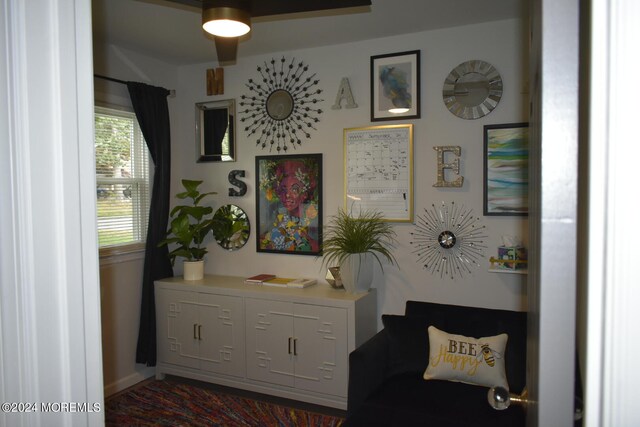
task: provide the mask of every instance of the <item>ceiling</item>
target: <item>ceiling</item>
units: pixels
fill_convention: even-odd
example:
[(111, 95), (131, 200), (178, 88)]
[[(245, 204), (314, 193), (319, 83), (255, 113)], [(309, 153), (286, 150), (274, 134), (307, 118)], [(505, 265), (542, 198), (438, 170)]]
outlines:
[[(242, 57), (330, 45), (490, 21), (525, 17), (527, 12), (526, 0), (373, 0), (370, 7), (349, 8), (331, 11), (302, 13), (256, 18), (252, 19), (252, 31), (241, 39), (238, 49), (238, 58)], [(94, 43), (112, 44), (147, 55), (171, 64), (182, 65), (214, 61), (216, 57), (214, 42), (206, 36), (201, 27), (200, 10), (162, 0), (92, 0)]]

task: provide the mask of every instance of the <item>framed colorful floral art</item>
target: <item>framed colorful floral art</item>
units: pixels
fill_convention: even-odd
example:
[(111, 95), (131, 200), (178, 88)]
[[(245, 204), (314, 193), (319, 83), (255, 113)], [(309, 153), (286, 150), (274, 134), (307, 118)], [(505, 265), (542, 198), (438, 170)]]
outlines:
[(256, 169), (256, 196), (257, 252), (281, 253), (301, 255), (317, 255), (321, 254), (322, 233), (322, 154), (306, 154), (299, 155), (257, 156), (255, 165)]

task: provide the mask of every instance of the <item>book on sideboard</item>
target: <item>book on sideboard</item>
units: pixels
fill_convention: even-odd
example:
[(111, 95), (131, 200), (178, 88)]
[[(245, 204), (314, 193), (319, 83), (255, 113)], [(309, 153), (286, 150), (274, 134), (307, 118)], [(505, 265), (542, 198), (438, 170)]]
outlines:
[(316, 284), (318, 280), (309, 278), (283, 278), (270, 274), (260, 274), (245, 279), (245, 283), (250, 284), (278, 287), (301, 288), (305, 288)]
[(270, 279), (263, 282), (262, 284), (266, 286), (287, 287), (290, 282), (294, 281), (294, 279), (290, 278), (282, 278), (276, 277), (271, 279)]
[(287, 283), (287, 287), (296, 288), (305, 288), (316, 284), (317, 280), (316, 279), (304, 278), (301, 278), (294, 280)]
[(260, 274), (253, 276), (249, 277), (245, 279), (245, 283), (250, 284), (262, 284), (266, 281), (272, 279), (274, 279), (276, 276), (272, 274), (266, 274), (262, 273), (264, 274)]

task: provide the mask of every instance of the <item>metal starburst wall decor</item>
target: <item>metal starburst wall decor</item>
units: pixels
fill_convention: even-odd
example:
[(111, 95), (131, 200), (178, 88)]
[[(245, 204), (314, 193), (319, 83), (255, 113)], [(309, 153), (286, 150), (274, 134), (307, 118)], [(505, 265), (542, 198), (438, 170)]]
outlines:
[(247, 95), (242, 95), (239, 104), (243, 109), (239, 111), (241, 123), (245, 124), (244, 130), (248, 133), (248, 137), (257, 136), (256, 145), (264, 149), (268, 147), (269, 151), (286, 152), (291, 147), (295, 148), (302, 143), (302, 138), (310, 138), (310, 130), (316, 130), (315, 125), (323, 111), (317, 105), (324, 100), (318, 97), (323, 91), (317, 87), (319, 82), (315, 74), (308, 75), (309, 67), (302, 62), (297, 62), (293, 58), (289, 62), (283, 57), (278, 61), (273, 59), (268, 63), (264, 61), (264, 66), (258, 66), (257, 70), (260, 76), (258, 80), (250, 79), (246, 85), (251, 93)]
[(448, 204), (442, 203), (438, 206), (432, 204), (431, 209), (424, 209), (424, 214), (417, 215), (416, 230), (412, 235), (414, 240), (410, 242), (416, 249), (412, 252), (417, 255), (418, 262), (423, 264), (424, 268), (433, 274), (439, 274), (441, 278), (445, 277), (453, 279), (456, 275), (472, 274), (471, 268), (480, 266), (478, 260), (484, 257), (483, 251), (486, 247), (484, 239), (487, 239), (485, 226), (480, 224), (480, 218), (473, 215), (473, 211), (455, 205), (455, 201)]

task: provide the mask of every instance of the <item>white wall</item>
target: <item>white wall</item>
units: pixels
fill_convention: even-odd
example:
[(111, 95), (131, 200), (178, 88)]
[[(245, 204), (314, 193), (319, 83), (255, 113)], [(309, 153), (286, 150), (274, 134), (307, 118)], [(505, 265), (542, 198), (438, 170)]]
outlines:
[(138, 256), (125, 258), (119, 257), (112, 263), (101, 261), (100, 272), (100, 295), (101, 301), (103, 373), (105, 397), (113, 394), (139, 382), (155, 374), (155, 369), (141, 364), (136, 364), (135, 360), (140, 312), (143, 269), (143, 253)]
[[(374, 284), (379, 290), (379, 313), (402, 313), (407, 298), (456, 304), (522, 310), (526, 308), (525, 275), (488, 273), (488, 258), (496, 254), (502, 235), (517, 235), (527, 241), (527, 221), (521, 217), (483, 217), (483, 125), (522, 122), (528, 118), (527, 67), (526, 25), (515, 19), (327, 47), (255, 57), (243, 57), (240, 43), (237, 65), (225, 67), (225, 95), (206, 96), (205, 69), (216, 67), (216, 62), (179, 67), (176, 107), (172, 119), (176, 137), (172, 142), (172, 194), (178, 190), (181, 178), (204, 179), (206, 189), (216, 191), (215, 207), (233, 202), (247, 211), (253, 227), (255, 223), (255, 156), (274, 154), (255, 146), (254, 138), (250, 141), (238, 121), (237, 162), (223, 163), (195, 163), (194, 102), (234, 98), (239, 102), (240, 95), (250, 93), (245, 85), (248, 79), (259, 77), (255, 67), (274, 58), (293, 57), (309, 65), (311, 72), (316, 73), (324, 93), (323, 113), (316, 129), (295, 153), (323, 153), (324, 217), (325, 224), (343, 203), (343, 128), (399, 123), (414, 123), (414, 174), (415, 210), (417, 214), (434, 203), (454, 201), (472, 209), (487, 227), (489, 236), (485, 256), (487, 261), (470, 276), (453, 280), (434, 276), (421, 268), (412, 252), (410, 233), (415, 230), (412, 224), (396, 224), (399, 244), (395, 253), (400, 268), (387, 268), (383, 276), (377, 271)], [(369, 72), (371, 56), (417, 49), (421, 51), (422, 114), (419, 120), (384, 122), (370, 122)], [(463, 120), (450, 113), (442, 102), (442, 83), (452, 68), (469, 59), (481, 59), (494, 65), (503, 77), (504, 96), (495, 111), (480, 120)], [(270, 271), (284, 277), (301, 276), (324, 277), (320, 260), (315, 257), (257, 253), (254, 228), (250, 240), (240, 251), (229, 253), (211, 242), (205, 268), (207, 273), (245, 276)], [(432, 187), (436, 180), (436, 159), (433, 147), (438, 145), (458, 145), (462, 147), (461, 172), (465, 179), (463, 187), (458, 189), (440, 189)], [(331, 110), (342, 77), (348, 77), (358, 109)], [(234, 169), (246, 170), (247, 195), (239, 198), (228, 197), (228, 172)], [(181, 274), (181, 267), (177, 265), (176, 274)]]

